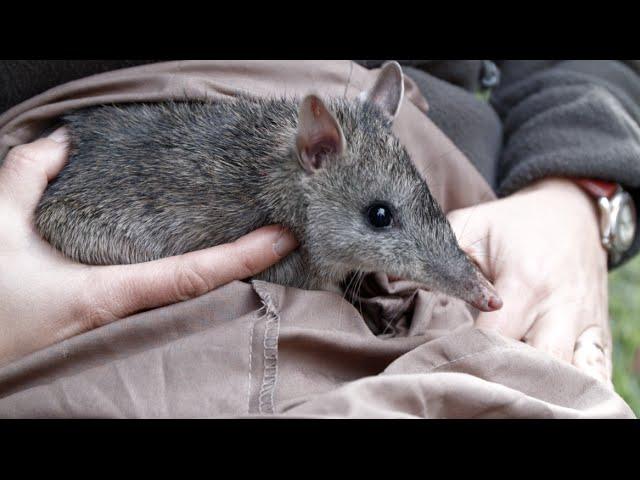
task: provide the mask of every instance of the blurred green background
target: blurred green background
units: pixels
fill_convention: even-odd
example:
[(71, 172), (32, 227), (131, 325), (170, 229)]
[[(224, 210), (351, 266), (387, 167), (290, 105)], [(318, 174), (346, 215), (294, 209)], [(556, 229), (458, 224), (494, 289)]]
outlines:
[(611, 325), (613, 341), (613, 383), (618, 394), (624, 398), (634, 411), (636, 416), (640, 417), (640, 256), (636, 256), (635, 259), (609, 274), (609, 309), (612, 321)]

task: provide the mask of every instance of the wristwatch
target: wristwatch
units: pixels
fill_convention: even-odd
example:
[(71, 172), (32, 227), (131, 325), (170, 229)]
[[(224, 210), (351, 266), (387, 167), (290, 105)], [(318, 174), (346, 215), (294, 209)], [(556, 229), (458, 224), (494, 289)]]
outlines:
[(603, 246), (608, 251), (610, 263), (614, 264), (618, 262), (622, 256), (631, 246), (635, 237), (637, 219), (635, 206), (632, 198), (619, 184), (589, 179), (576, 179), (577, 183), (591, 196), (596, 199), (600, 215), (600, 225), (601, 239)]

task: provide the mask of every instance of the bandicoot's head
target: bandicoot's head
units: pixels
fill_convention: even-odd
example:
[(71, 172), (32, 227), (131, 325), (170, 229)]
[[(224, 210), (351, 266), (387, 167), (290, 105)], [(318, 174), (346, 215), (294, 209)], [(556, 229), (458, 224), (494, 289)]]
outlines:
[(400, 107), (404, 92), (402, 70), (395, 61), (383, 67), (372, 89), (363, 93), (358, 101), (335, 100), (327, 105), (317, 96), (309, 95), (302, 100), (299, 107), (296, 143), (296, 154), (305, 173), (303, 180), (307, 205), (307, 222), (304, 243), (317, 269), (339, 279), (350, 271), (381, 272), (419, 282), (431, 289), (461, 298), (481, 310), (488, 311), (499, 309), (502, 303), (494, 289), (460, 248), (447, 218), (431, 194), (427, 185), (411, 161), (407, 152), (392, 133), (391, 125)]

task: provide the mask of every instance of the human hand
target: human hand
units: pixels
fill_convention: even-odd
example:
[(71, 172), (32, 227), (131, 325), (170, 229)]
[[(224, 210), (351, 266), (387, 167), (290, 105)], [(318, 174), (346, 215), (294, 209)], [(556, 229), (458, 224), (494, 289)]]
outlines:
[(297, 242), (290, 232), (277, 226), (263, 227), (231, 243), (160, 260), (133, 265), (117, 266), (89, 266), (76, 263), (65, 257), (41, 238), (33, 225), (33, 212), (48, 183), (61, 170), (67, 159), (67, 144), (65, 130), (58, 130), (48, 137), (11, 149), (0, 169), (0, 356), (0, 365), (52, 344), (140, 311), (194, 298), (233, 280), (250, 277), (271, 266), (296, 248)]
[(477, 327), (495, 330), (506, 336), (523, 341), (569, 363), (610, 384), (611, 372), (611, 341), (608, 320), (607, 255), (601, 243), (598, 218), (593, 200), (572, 181), (564, 179), (545, 179), (506, 198), (451, 212), (448, 217), (463, 249), (477, 262), (483, 272), (494, 284), (503, 301), (503, 309), (489, 313), (481, 312), (476, 321)]

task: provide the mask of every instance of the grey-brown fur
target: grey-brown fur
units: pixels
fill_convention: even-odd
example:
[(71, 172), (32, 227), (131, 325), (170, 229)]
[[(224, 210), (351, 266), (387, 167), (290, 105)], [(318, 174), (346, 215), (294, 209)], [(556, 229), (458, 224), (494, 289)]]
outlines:
[[(277, 283), (308, 289), (330, 288), (353, 271), (380, 271), (425, 283), (431, 287), (486, 306), (489, 297), (482, 287), (485, 283), (460, 249), (444, 214), (410, 160), (408, 154), (391, 132), (391, 118), (372, 101), (348, 101), (340, 98), (326, 99), (326, 105), (341, 127), (345, 143), (343, 153), (329, 153), (321, 168), (310, 173), (302, 167), (297, 142), (300, 99), (265, 99), (244, 97), (206, 102), (182, 102), (95, 107), (70, 113), (64, 120), (70, 132), (70, 156), (68, 164), (48, 188), (36, 211), (36, 224), (43, 237), (74, 260), (90, 264), (122, 264), (154, 260), (232, 241), (258, 227), (278, 223), (290, 228), (301, 243), (300, 248), (259, 277)], [(366, 209), (374, 201), (384, 201), (393, 207), (395, 224), (391, 229), (379, 231), (367, 224)]]

